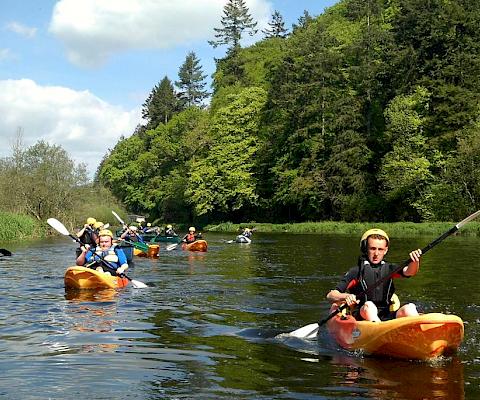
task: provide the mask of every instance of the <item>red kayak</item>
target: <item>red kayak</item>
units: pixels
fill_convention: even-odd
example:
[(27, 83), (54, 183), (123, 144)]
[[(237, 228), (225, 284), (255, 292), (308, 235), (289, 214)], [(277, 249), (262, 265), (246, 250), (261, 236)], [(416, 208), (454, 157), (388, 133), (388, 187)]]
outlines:
[(206, 252), (208, 247), (207, 241), (203, 240), (197, 240), (193, 242), (188, 244), (184, 243), (182, 245), (182, 249), (185, 250), (201, 252)]
[(463, 321), (457, 316), (438, 313), (430, 313), (417, 316), (399, 318), (380, 322), (358, 321), (351, 315), (345, 316), (338, 314), (327, 322), (327, 326), (330, 334), (340, 346), (348, 350), (361, 350), (368, 354), (387, 356), (396, 358), (425, 360), (454, 353), (460, 345), (464, 336), (464, 328)]

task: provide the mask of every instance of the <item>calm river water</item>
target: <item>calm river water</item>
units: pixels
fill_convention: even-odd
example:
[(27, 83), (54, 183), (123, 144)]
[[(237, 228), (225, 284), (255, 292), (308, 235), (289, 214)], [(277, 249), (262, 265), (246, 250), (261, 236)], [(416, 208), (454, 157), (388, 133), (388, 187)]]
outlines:
[[(290, 338), (276, 339), (275, 335), (315, 322), (329, 313), (324, 295), (350, 266), (355, 264), (358, 253), (358, 237), (277, 234), (255, 234), (251, 245), (228, 244), (223, 241), (234, 238), (225, 234), (206, 233), (210, 250), (202, 255), (178, 250), (162, 253), (158, 260), (136, 259), (129, 275), (149, 285), (147, 289), (126, 288), (120, 291), (64, 292), (63, 274), (67, 266), (73, 264), (75, 244), (64, 238), (28, 243), (1, 243), (0, 247), (10, 249), (14, 256), (0, 258), (1, 281), (0, 336), (0, 398), (11, 399), (380, 399), (480, 399), (480, 288), (478, 276), (480, 265), (480, 238), (450, 237), (425, 255), (420, 273), (414, 278), (396, 284), (402, 301), (415, 301), (422, 311), (455, 313), (465, 320), (465, 339), (457, 355), (430, 363), (387, 360), (350, 354), (331, 343), (323, 328), (318, 340), (308, 341)], [(412, 248), (425, 246), (434, 237), (417, 237), (409, 240), (393, 238), (388, 260), (401, 262)]]

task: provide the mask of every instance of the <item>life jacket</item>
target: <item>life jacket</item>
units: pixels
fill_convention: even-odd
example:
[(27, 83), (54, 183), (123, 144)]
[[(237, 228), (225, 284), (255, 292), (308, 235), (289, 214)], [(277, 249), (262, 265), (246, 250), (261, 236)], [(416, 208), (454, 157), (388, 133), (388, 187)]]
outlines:
[(95, 250), (95, 254), (100, 257), (101, 257), (106, 261), (116, 270), (119, 266), (119, 259), (116, 250), (116, 244), (113, 244), (108, 250), (104, 251), (103, 252), (99, 246)]
[(187, 243), (191, 243), (195, 241), (196, 239), (196, 238), (195, 234), (192, 234), (188, 233), (185, 237), (185, 239)]
[(374, 267), (366, 260), (362, 259), (359, 264), (359, 269), (357, 279), (352, 281), (347, 289), (352, 293), (359, 297), (360, 301), (359, 307), (367, 301), (373, 301), (377, 306), (382, 308), (389, 307), (391, 303), (391, 298), (395, 291), (392, 277), (386, 280), (372, 290), (368, 291), (375, 283), (385, 278), (391, 274), (390, 263), (383, 261), (378, 265)]

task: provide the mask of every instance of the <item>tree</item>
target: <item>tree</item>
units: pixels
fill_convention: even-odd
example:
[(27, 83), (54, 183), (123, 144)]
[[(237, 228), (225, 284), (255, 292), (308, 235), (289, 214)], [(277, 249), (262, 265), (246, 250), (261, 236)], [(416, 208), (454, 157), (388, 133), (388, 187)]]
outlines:
[(285, 38), (287, 35), (287, 30), (284, 25), (284, 21), (282, 15), (276, 9), (272, 15), (272, 20), (268, 24), (270, 27), (262, 31), (265, 35), (266, 38), (270, 38), (274, 37)]
[(306, 27), (309, 23), (313, 21), (313, 19), (306, 9), (305, 11), (304, 9), (303, 15), (298, 18), (297, 24), (292, 24), (292, 31), (295, 32), (300, 29), (302, 29)]
[(258, 22), (254, 22), (249, 12), (248, 8), (245, 4), (244, 0), (228, 0), (228, 3), (224, 6), (223, 14), (221, 21), (222, 28), (214, 28), (216, 40), (207, 42), (215, 48), (221, 45), (230, 45), (228, 53), (235, 50), (240, 47), (240, 42), (243, 32), (246, 31), (252, 36), (256, 34), (257, 30), (255, 28)]
[[(84, 164), (75, 165), (64, 149), (59, 146), (50, 145), (44, 141), (40, 141), (25, 150), (18, 141), (13, 149), (13, 156), (4, 160), (0, 165), (0, 186), (1, 192), (5, 197), (3, 201), (3, 207), (9, 211), (31, 215), (41, 221), (53, 215), (61, 217), (72, 213), (75, 194), (78, 187), (86, 184), (87, 180), (86, 168)], [(8, 203), (10, 196), (13, 201)]]
[(201, 215), (214, 212), (223, 213), (234, 211), (255, 204), (258, 197), (256, 190), (256, 179), (254, 175), (254, 161), (258, 146), (258, 135), (260, 112), (264, 105), (267, 93), (261, 88), (251, 87), (244, 90), (234, 98), (230, 105), (218, 110), (211, 122), (211, 129), (210, 134), (213, 140), (207, 156), (192, 160), (189, 170), (189, 179), (187, 188), (185, 192), (197, 215)]
[(174, 88), (169, 78), (165, 76), (160, 83), (156, 85), (143, 105), (142, 113), (142, 117), (147, 120), (147, 128), (151, 129), (156, 127), (161, 123), (167, 123), (173, 114), (178, 111), (179, 108), (177, 96)]
[(200, 105), (204, 99), (208, 97), (208, 92), (204, 90), (206, 84), (203, 80), (207, 77), (202, 72), (202, 68), (199, 64), (199, 61), (192, 50), (187, 56), (179, 71), (179, 80), (174, 83), (180, 90), (178, 94), (178, 98), (182, 104), (188, 107), (195, 105)]

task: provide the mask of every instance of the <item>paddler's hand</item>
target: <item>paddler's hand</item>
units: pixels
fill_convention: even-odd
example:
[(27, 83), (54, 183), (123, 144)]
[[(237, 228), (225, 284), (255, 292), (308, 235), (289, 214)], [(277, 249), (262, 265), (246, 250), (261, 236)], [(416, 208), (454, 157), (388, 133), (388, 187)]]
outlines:
[(359, 303), (359, 301), (354, 294), (348, 294), (345, 298), (345, 303), (350, 307), (355, 305)]
[(410, 258), (413, 262), (417, 262), (419, 261), (422, 254), (422, 253), (421, 249), (416, 249), (409, 253)]
[(123, 266), (119, 267), (116, 271), (116, 274), (119, 275), (125, 274), (124, 273), (127, 268), (127, 266)]

